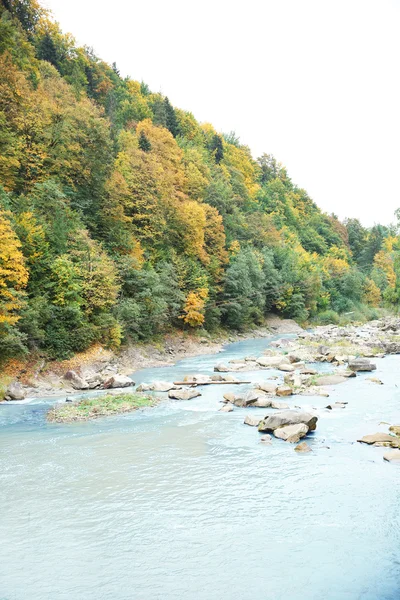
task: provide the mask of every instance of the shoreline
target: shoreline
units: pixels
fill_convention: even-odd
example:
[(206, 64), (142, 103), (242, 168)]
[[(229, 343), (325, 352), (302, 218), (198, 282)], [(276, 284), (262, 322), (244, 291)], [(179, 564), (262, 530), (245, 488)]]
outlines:
[[(139, 370), (173, 365), (184, 359), (207, 354), (218, 354), (226, 344), (283, 334), (300, 333), (305, 332), (295, 321), (271, 315), (262, 326), (245, 332), (220, 332), (213, 338), (180, 331), (165, 335), (161, 340), (131, 345), (118, 353), (96, 346), (65, 361), (46, 361), (42, 358), (34, 358), (30, 361), (21, 362), (14, 375), (7, 377), (7, 384), (17, 384), (22, 390), (23, 398), (2, 399), (0, 403), (24, 404), (39, 397), (46, 398), (56, 398), (64, 395), (81, 394), (92, 391), (102, 391), (97, 389), (74, 389), (65, 381), (64, 376), (68, 371), (73, 371), (83, 378), (93, 377), (100, 373), (105, 373), (109, 376), (116, 374), (129, 377)], [(120, 388), (122, 393), (126, 388)]]

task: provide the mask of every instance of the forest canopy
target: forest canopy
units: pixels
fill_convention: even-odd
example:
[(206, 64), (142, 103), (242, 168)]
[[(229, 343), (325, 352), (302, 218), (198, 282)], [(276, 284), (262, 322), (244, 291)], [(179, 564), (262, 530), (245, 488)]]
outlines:
[(285, 168), (269, 153), (255, 159), (233, 131), (227, 134), (216, 131), (212, 125), (198, 122), (190, 112), (174, 107), (167, 96), (152, 92), (145, 83), (120, 76), (117, 66), (104, 63), (89, 47), (78, 47), (71, 34), (65, 34), (36, 0), (0, 0), (0, 359), (38, 350), (53, 358), (65, 358), (97, 342), (115, 349), (122, 344), (149, 338), (173, 328), (216, 330), (219, 326), (240, 330), (261, 322), (271, 310), (304, 323), (318, 315), (321, 321), (336, 322), (340, 314), (399, 304), (400, 247), (397, 226), (364, 228), (356, 218), (340, 222), (336, 216), (323, 213), (304, 190), (293, 184)]

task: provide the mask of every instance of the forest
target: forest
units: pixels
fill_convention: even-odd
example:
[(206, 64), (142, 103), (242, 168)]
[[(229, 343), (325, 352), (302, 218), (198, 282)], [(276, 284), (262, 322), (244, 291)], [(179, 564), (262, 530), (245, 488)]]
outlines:
[(303, 323), (313, 321), (339, 323), (347, 318), (372, 319), (381, 308), (397, 309), (400, 287), (400, 242), (398, 225), (363, 227), (358, 219), (339, 220), (334, 214), (324, 214), (309, 196), (291, 180), (287, 171), (270, 153), (255, 159), (234, 132), (220, 133), (209, 123), (199, 123), (190, 112), (173, 106), (167, 96), (152, 92), (146, 84), (120, 75), (117, 65), (107, 65), (88, 47), (78, 47), (72, 35), (63, 33), (48, 13), (36, 0), (0, 0), (0, 360), (40, 351), (50, 358), (64, 359), (97, 343), (116, 350), (122, 345), (149, 339), (175, 328), (213, 332), (222, 329), (242, 330), (261, 323), (270, 311)]

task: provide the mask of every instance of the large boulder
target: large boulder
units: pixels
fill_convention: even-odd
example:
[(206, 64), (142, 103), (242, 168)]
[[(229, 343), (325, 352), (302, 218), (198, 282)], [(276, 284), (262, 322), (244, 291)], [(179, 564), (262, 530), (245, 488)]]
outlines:
[(262, 420), (259, 426), (259, 431), (264, 432), (269, 432), (282, 427), (303, 423), (307, 426), (310, 431), (315, 430), (318, 419), (318, 417), (302, 410), (287, 410), (271, 415), (267, 415), (263, 421)]
[(376, 370), (376, 364), (371, 362), (369, 359), (365, 358), (358, 358), (350, 360), (349, 361), (348, 366), (350, 370), (357, 372), (362, 371), (371, 371)]
[(392, 450), (384, 453), (383, 456), (384, 461), (393, 462), (400, 464), (400, 449), (395, 449), (397, 450)]
[(116, 374), (111, 377), (105, 381), (103, 386), (105, 390), (106, 389), (124, 388), (134, 386), (135, 382), (130, 378), (124, 375)]
[(8, 387), (5, 395), (6, 399), (13, 400), (21, 400), (25, 399), (26, 395), (25, 389), (24, 388), (21, 383), (17, 382), (12, 382)]
[(65, 380), (69, 382), (74, 389), (81, 390), (89, 389), (89, 384), (73, 370), (70, 370), (65, 373), (64, 378)]
[(178, 389), (176, 390), (170, 390), (168, 393), (168, 397), (172, 399), (183, 400), (189, 400), (202, 395), (201, 394), (197, 389)]
[(306, 424), (302, 423), (297, 423), (299, 424), (290, 425), (282, 427), (275, 429), (273, 433), (275, 437), (282, 439), (291, 443), (296, 443), (302, 438), (306, 436), (309, 430)]

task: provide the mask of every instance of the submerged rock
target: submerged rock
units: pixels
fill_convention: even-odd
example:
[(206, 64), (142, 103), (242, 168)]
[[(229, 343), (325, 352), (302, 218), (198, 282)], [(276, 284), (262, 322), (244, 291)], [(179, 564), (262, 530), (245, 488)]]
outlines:
[(224, 405), (223, 407), (219, 409), (219, 412), (232, 412), (234, 410), (231, 404), (227, 403), (229, 404)]
[(366, 378), (370, 381), (379, 385), (383, 385), (383, 383), (380, 379), (372, 377), (368, 378)]
[(189, 400), (202, 395), (201, 394), (197, 389), (173, 389), (175, 390), (170, 390), (168, 393), (168, 397), (172, 399), (183, 400)]
[(268, 445), (272, 445), (272, 439), (271, 435), (267, 434), (262, 436), (261, 435), (260, 442), (265, 444)]
[(305, 442), (303, 441), (294, 448), (295, 451), (299, 453), (307, 453), (312, 452), (312, 450), (310, 446)]
[(400, 464), (400, 450), (398, 449), (396, 450), (388, 451), (383, 454), (383, 459), (388, 462), (395, 462), (399, 464)]
[(297, 443), (301, 438), (305, 437), (309, 430), (308, 426), (303, 423), (295, 424), (277, 428), (273, 432), (274, 436), (278, 438), (282, 439), (291, 443)]

